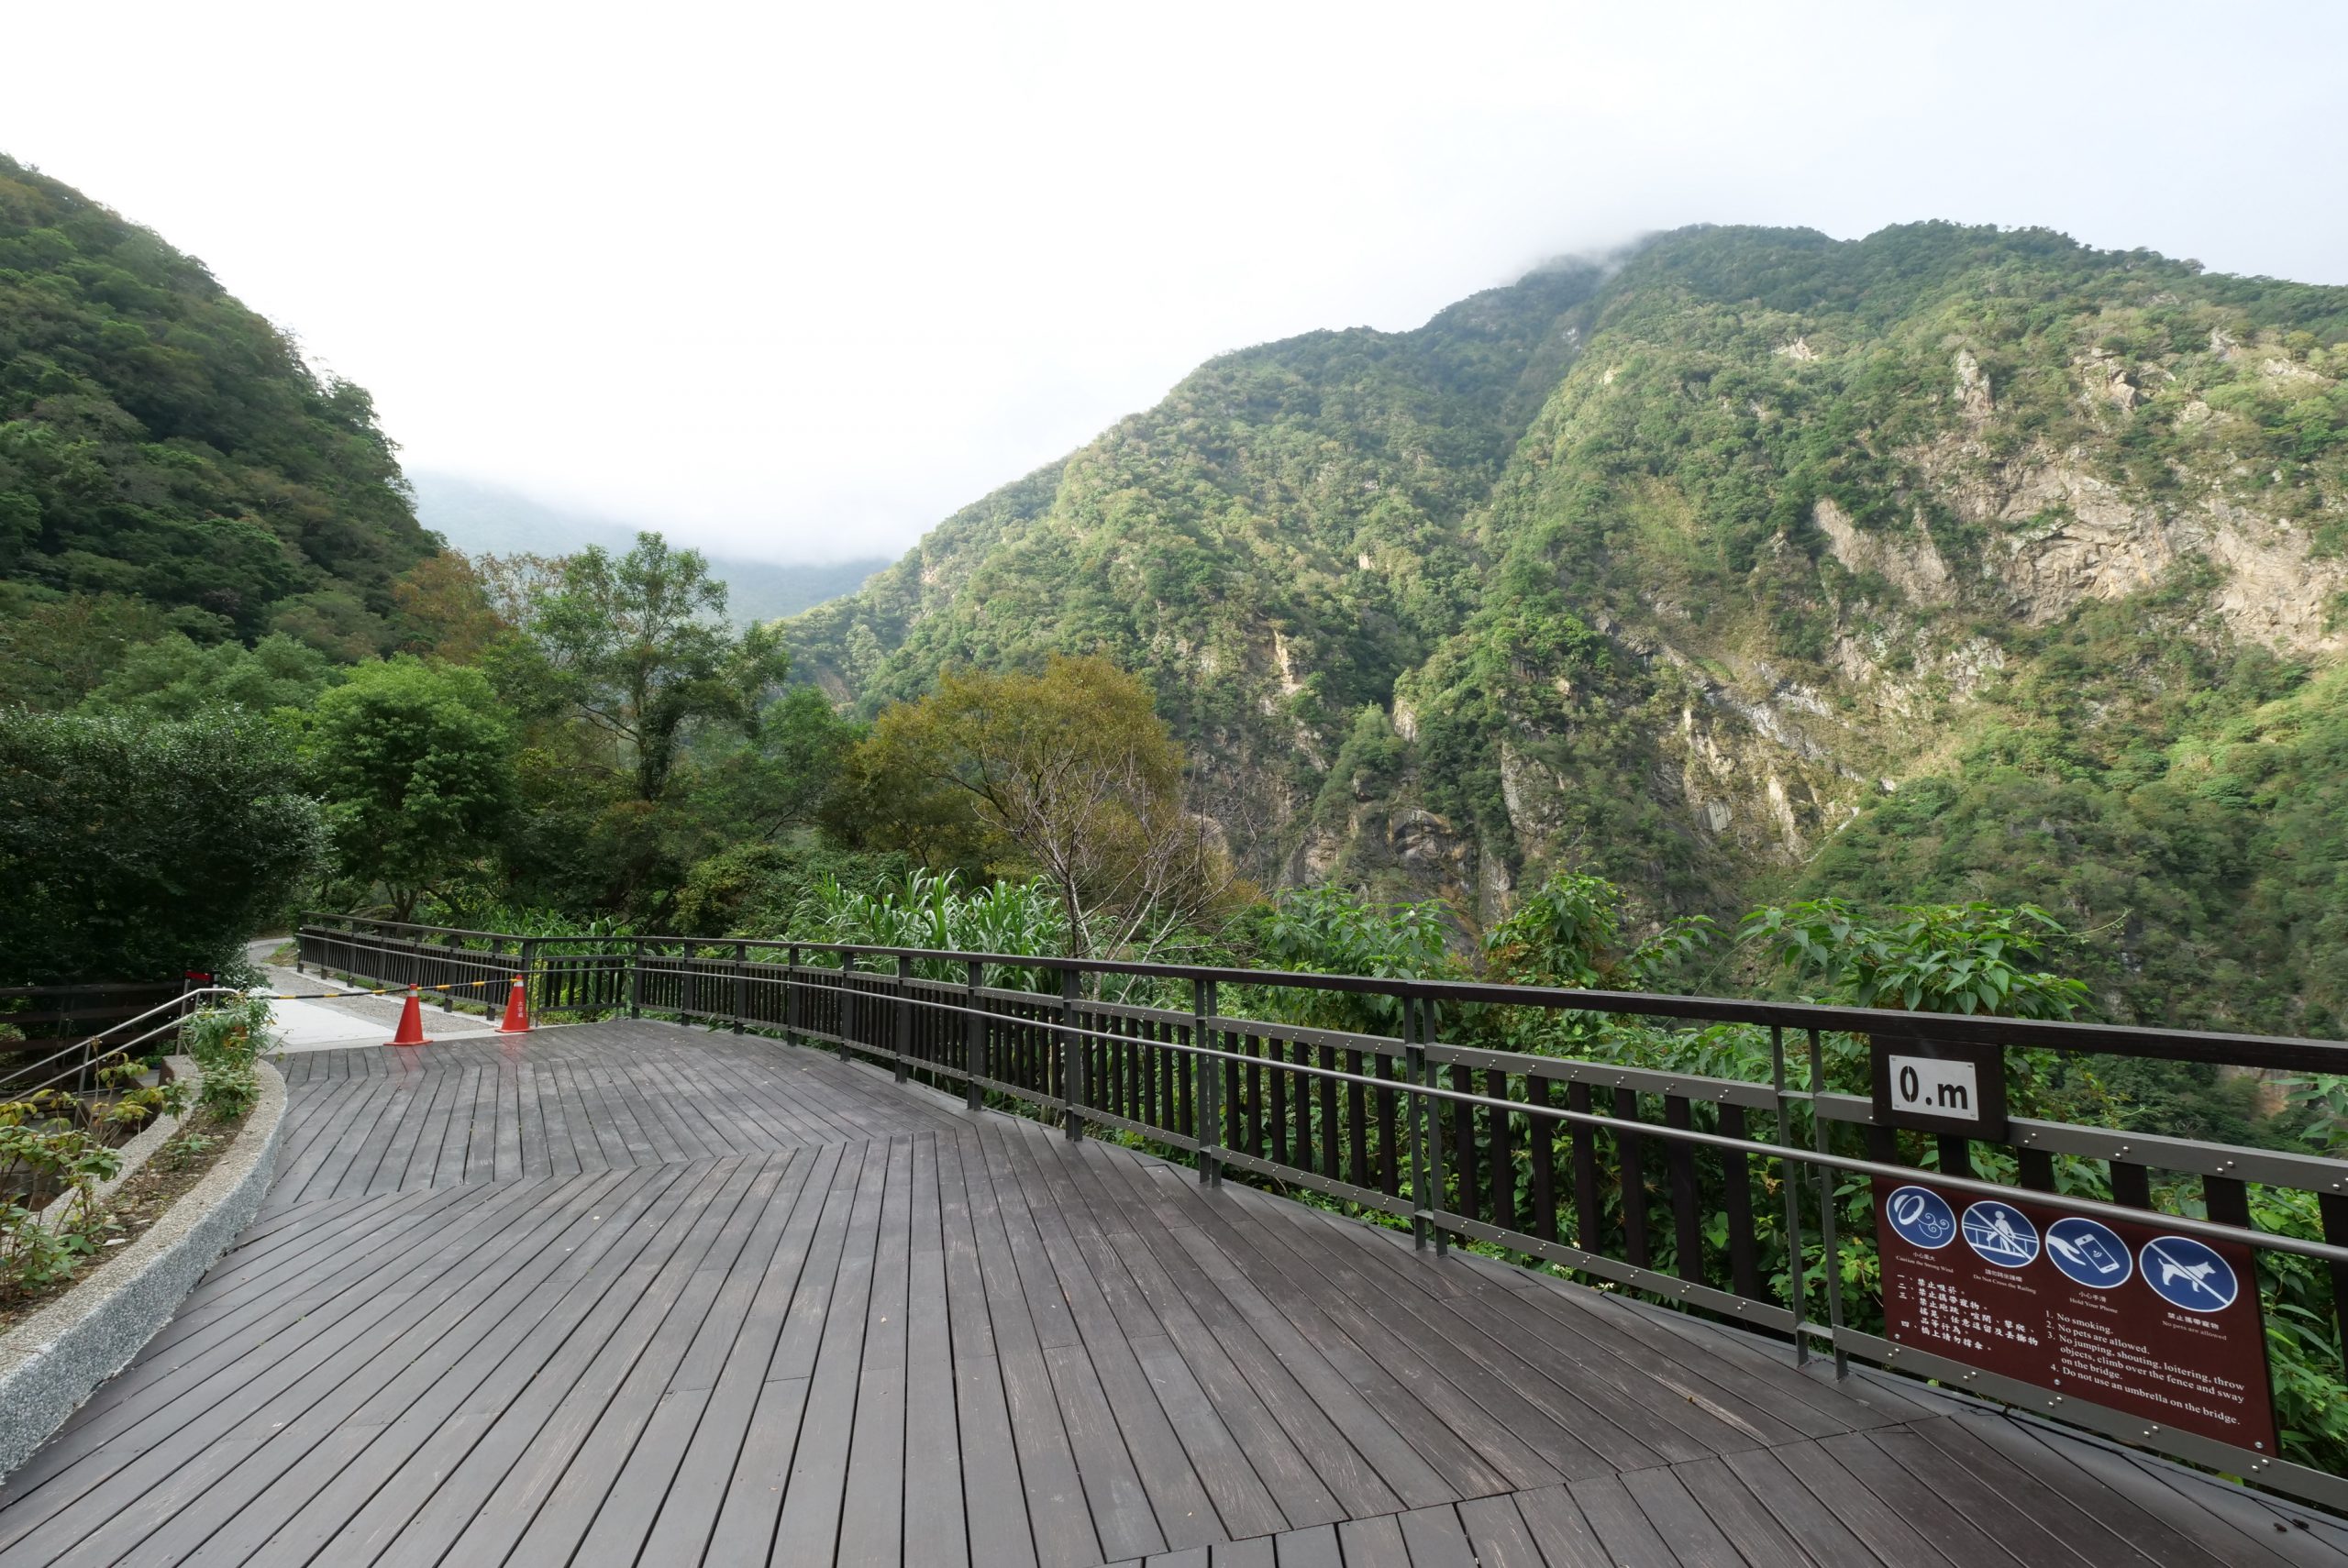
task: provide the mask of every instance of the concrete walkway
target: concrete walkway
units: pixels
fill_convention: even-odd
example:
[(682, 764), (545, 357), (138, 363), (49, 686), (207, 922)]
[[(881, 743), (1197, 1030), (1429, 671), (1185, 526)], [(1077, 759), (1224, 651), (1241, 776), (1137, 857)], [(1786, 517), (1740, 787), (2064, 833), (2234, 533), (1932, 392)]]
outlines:
[[(293, 993), (305, 999), (271, 999), (271, 1021), (287, 1053), (387, 1044), (395, 1030), (404, 999), (398, 994), (309, 999), (316, 993), (339, 989), (336, 982), (269, 962), (270, 956), (286, 944), (287, 938), (269, 937), (248, 944), (247, 957), (268, 976), (266, 993)], [(427, 993), (423, 1010), (424, 1031), (429, 1040), (439, 1041), (480, 1036), (494, 1032), (493, 1021), (479, 1015), (444, 1011)]]

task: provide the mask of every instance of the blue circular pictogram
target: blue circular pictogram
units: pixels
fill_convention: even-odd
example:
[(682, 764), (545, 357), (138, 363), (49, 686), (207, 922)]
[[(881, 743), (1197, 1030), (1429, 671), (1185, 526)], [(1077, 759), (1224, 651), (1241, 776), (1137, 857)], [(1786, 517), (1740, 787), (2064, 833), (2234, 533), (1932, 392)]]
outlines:
[(2016, 1208), (1996, 1200), (1985, 1200), (1969, 1205), (1963, 1217), (1961, 1231), (1972, 1250), (1993, 1265), (2012, 1269), (2023, 1268), (2038, 1257), (2042, 1244), (2034, 1224)]
[(2233, 1268), (2209, 1245), (2187, 1237), (2162, 1236), (2143, 1244), (2140, 1262), (2146, 1283), (2165, 1300), (2183, 1309), (2200, 1313), (2216, 1313), (2232, 1305), (2239, 1292), (2239, 1282)]
[(2130, 1248), (2114, 1231), (2088, 1218), (2071, 1216), (2051, 1222), (2044, 1236), (2047, 1256), (2063, 1274), (2077, 1283), (2101, 1291), (2114, 1288), (2125, 1282), (2133, 1272)]
[(1950, 1205), (1937, 1193), (1922, 1187), (1908, 1186), (1897, 1189), (1886, 1199), (1885, 1211), (1891, 1229), (1904, 1240), (1918, 1247), (1933, 1250), (1945, 1246), (1955, 1237), (1955, 1219)]

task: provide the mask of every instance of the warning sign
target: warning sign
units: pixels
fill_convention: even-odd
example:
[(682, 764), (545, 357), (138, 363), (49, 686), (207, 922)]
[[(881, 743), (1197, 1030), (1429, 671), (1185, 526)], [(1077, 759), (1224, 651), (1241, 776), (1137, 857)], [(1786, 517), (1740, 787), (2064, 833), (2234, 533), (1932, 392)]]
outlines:
[(2253, 1262), (2248, 1249), (2166, 1234), (2155, 1224), (2109, 1224), (2034, 1203), (1951, 1198), (1927, 1184), (1876, 1178), (1888, 1338), (1983, 1369), (2253, 1451), (2276, 1452), (2276, 1434)]

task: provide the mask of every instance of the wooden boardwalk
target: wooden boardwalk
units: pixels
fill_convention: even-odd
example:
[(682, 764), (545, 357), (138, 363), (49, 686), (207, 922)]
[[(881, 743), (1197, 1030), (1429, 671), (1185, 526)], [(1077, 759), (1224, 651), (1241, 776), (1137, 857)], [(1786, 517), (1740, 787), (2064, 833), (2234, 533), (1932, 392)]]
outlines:
[(957, 1106), (821, 1054), (651, 1023), (612, 1023), (398, 1052), (372, 1048), (288, 1058), (294, 1106), (271, 1205), (147, 1351), (0, 1488), (0, 1564), (980, 1564), (1142, 1562), (1195, 1568), (1580, 1568), (1594, 1565), (2341, 1564), (2348, 1534), (2319, 1516), (1884, 1378), (1833, 1379), (1793, 1368), (1779, 1347), (1485, 1260), (1416, 1254), (1407, 1238), (1234, 1185), (1217, 1190), (1135, 1151)]

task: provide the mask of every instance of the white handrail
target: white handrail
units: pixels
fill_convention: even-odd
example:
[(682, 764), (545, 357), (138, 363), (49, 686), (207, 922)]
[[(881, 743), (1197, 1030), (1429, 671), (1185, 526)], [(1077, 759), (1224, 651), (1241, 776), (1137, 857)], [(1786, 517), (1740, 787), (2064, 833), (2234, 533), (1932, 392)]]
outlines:
[[(47, 1080), (26, 1086), (0, 1085), (0, 1094), (37, 1093), (68, 1076), (83, 1071), (101, 1055), (129, 1049), (183, 1022), (188, 1003), (195, 998), (215, 995), (240, 997), (246, 994), (233, 987), (208, 986), (193, 988), (38, 1060), (20, 1070), (28, 1073), (77, 1052), (83, 1059), (75, 1066)], [(97, 1046), (109, 1035), (165, 1012), (173, 1012), (175, 1016), (101, 1053)]]

